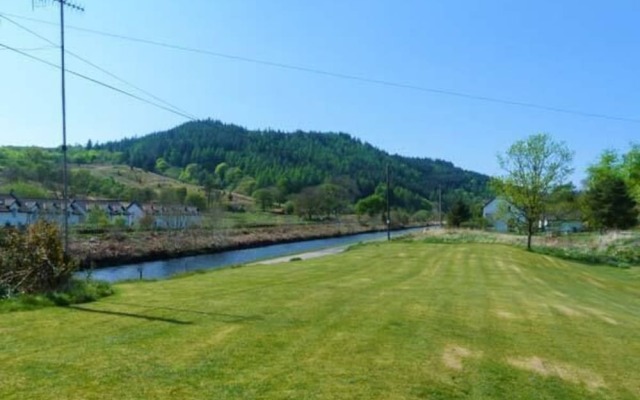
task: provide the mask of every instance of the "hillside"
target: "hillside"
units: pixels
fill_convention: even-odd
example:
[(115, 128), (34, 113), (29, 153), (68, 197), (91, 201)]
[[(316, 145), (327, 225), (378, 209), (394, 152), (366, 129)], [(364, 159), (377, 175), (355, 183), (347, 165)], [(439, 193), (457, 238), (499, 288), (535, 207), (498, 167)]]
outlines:
[[(461, 169), (446, 161), (391, 155), (344, 133), (295, 132), (291, 133), (270, 130), (256, 131), (217, 121), (206, 120), (186, 123), (172, 129), (139, 137), (101, 144), (94, 148), (119, 154), (123, 163), (150, 171), (155, 171), (197, 184), (226, 187), (233, 186), (249, 194), (258, 188), (277, 187), (283, 196), (300, 192), (303, 188), (331, 181), (347, 188), (355, 199), (371, 195), (385, 179), (385, 167), (389, 164), (392, 177), (392, 185), (396, 188), (403, 188), (413, 195), (433, 201), (437, 199), (438, 188), (442, 188), (445, 205), (458, 196), (470, 200), (486, 197), (488, 176)], [(221, 164), (225, 166), (225, 176), (216, 173)]]
[[(88, 150), (79, 146), (70, 147), (69, 158), (70, 196), (76, 198), (109, 198), (113, 199), (147, 201), (161, 198), (162, 192), (173, 192), (181, 190), (204, 195), (202, 187), (151, 171), (134, 168), (118, 163), (121, 155), (106, 151)], [(62, 158), (60, 150), (32, 147), (0, 147), (0, 193), (13, 192), (22, 197), (60, 197), (62, 192), (61, 166)], [(249, 197), (234, 193), (233, 203), (249, 205), (253, 200)]]

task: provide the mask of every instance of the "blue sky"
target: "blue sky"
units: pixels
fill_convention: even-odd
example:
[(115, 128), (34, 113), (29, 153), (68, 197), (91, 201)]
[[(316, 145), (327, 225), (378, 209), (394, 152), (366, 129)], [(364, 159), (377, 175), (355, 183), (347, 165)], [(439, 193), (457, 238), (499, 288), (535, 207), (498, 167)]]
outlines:
[[(640, 23), (640, 2), (635, 0), (589, 1), (383, 1), (209, 0), (182, 2), (163, 0), (82, 0), (85, 13), (67, 12), (65, 21), (70, 25), (227, 54), (417, 86), (640, 120)], [(67, 29), (66, 48), (200, 118), (212, 118), (252, 128), (296, 129), (346, 132), (390, 152), (404, 155), (445, 159), (465, 168), (489, 174), (499, 173), (495, 155), (516, 140), (537, 132), (547, 132), (575, 151), (575, 183), (584, 176), (584, 170), (606, 148), (625, 150), (631, 141), (640, 141), (640, 123), (584, 117), (342, 79), (130, 42)], [(60, 72), (7, 50), (0, 50), (0, 145), (60, 145)], [(68, 75), (68, 139), (70, 143), (111, 140), (170, 128), (186, 119)], [(0, 0), (0, 12), (57, 22), (57, 5), (32, 9), (31, 0)], [(33, 50), (48, 44), (4, 20), (0, 22), (0, 44)], [(66, 67), (134, 93), (138, 92), (68, 56)], [(55, 26), (9, 17), (57, 43), (60, 37)], [(59, 63), (59, 51), (51, 48), (28, 51), (32, 55)]]

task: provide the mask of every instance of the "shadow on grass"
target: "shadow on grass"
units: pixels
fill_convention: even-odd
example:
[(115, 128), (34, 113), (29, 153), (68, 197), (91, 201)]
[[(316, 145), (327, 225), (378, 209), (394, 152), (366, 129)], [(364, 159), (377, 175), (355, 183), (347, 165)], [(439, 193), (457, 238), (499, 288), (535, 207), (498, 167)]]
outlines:
[(196, 310), (183, 309), (179, 308), (171, 307), (151, 306), (136, 304), (129, 303), (115, 302), (110, 301), (105, 303), (148, 309), (153, 310), (164, 310), (173, 311), (203, 315), (214, 317), (221, 317), (226, 319), (223, 322), (237, 323), (235, 322), (246, 322), (263, 320), (263, 316), (253, 315), (248, 316), (224, 313), (208, 312)]
[(190, 321), (184, 321), (171, 318), (157, 317), (146, 315), (123, 312), (118, 311), (106, 310), (101, 310), (95, 309), (74, 305), (64, 307), (68, 309), (85, 312), (119, 316), (141, 319), (149, 321), (153, 321), (164, 322), (181, 325), (191, 325), (194, 323)]

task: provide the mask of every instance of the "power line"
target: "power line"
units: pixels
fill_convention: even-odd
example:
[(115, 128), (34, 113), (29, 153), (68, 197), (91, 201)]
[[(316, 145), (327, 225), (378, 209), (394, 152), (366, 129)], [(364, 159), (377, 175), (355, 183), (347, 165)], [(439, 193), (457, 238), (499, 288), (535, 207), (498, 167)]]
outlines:
[[(68, 26), (69, 29), (107, 37), (145, 44), (176, 50), (206, 55), (238, 61), (285, 69), (342, 79), (384, 86), (442, 95), (492, 103), (540, 110), (592, 118), (629, 122), (640, 123), (640, 119), (588, 112), (521, 101), (509, 100), (442, 89), (433, 88), (365, 77), (301, 66), (217, 52), (147, 39), (139, 38), (74, 26)], [(9, 15), (13, 17), (39, 23), (53, 25), (53, 23), (43, 20), (6, 13), (0, 13), (0, 15)]]
[[(141, 88), (123, 79), (103, 68), (71, 51), (65, 49), (65, 53), (66, 53), (83, 62), (100, 71), (122, 83), (152, 98), (157, 101), (182, 113), (190, 116), (191, 119), (197, 119), (196, 117), (180, 108), (164, 100)], [(0, 18), (2, 18), (21, 29), (31, 34), (52, 45), (57, 47), (57, 44), (51, 40), (21, 24), (2, 14), (0, 14)]]
[[(66, 72), (77, 77), (84, 79), (91, 82), (140, 101), (158, 108), (180, 116), (190, 120), (196, 120), (196, 119), (186, 114), (154, 102), (148, 100), (144, 98), (95, 79), (83, 74), (67, 69)], [(10, 46), (0, 43), (0, 48), (10, 50), (23, 56), (58, 69), (62, 69), (59, 65), (55, 64), (22, 51)]]
[[(58, 48), (58, 46), (39, 46), (41, 47), (22, 48), (17, 48), (18, 50), (27, 52), (34, 51), (48, 50)], [(5, 51), (9, 49), (4, 48), (2, 49), (0, 49), (0, 50)]]

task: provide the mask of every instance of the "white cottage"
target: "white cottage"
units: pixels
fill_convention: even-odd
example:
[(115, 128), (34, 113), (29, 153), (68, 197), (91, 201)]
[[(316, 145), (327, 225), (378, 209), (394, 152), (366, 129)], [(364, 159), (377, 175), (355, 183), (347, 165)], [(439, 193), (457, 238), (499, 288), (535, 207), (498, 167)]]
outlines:
[(0, 226), (11, 226), (15, 227), (27, 225), (28, 221), (28, 214), (19, 200), (12, 194), (0, 196)]
[(505, 199), (500, 197), (496, 197), (484, 205), (483, 210), (483, 217), (491, 223), (495, 231), (500, 232), (508, 232), (509, 230), (510, 221), (517, 220), (523, 220), (517, 208)]
[[(76, 225), (84, 222), (89, 211), (95, 209), (103, 211), (111, 223), (120, 218), (124, 220), (128, 226), (133, 226), (139, 223), (144, 216), (149, 215), (154, 218), (154, 225), (159, 228), (170, 229), (181, 229), (200, 224), (201, 218), (198, 208), (194, 207), (177, 205), (159, 206), (152, 204), (143, 205), (137, 202), (126, 203), (115, 200), (74, 200), (69, 203), (68, 212), (68, 221), (70, 225)], [(64, 205), (60, 199), (20, 199), (12, 193), (7, 195), (0, 194), (0, 227), (7, 226), (19, 227), (28, 225), (39, 220), (44, 220), (61, 224), (64, 222)]]

